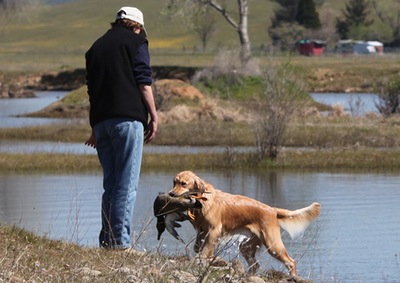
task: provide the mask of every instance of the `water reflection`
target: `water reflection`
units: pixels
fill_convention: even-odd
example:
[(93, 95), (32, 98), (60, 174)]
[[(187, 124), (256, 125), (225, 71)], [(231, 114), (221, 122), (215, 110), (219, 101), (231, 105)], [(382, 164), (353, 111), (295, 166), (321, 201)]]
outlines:
[[(400, 174), (375, 174), (280, 172), (237, 170), (212, 172), (200, 171), (197, 174), (220, 189), (236, 194), (244, 194), (273, 206), (295, 209), (309, 205), (313, 200), (322, 203), (322, 214), (317, 222), (312, 224), (301, 239), (293, 241), (284, 232), (283, 239), (289, 252), (298, 262), (299, 273), (318, 282), (336, 281), (349, 282), (400, 282), (400, 274), (398, 256), (400, 249), (400, 187)], [(36, 176), (6, 175), (0, 176), (0, 218), (3, 222), (14, 223), (40, 234), (47, 234), (52, 238), (65, 240), (88, 246), (96, 246), (100, 222), (99, 209), (101, 194), (101, 177), (100, 173), (88, 175)], [(150, 251), (160, 251), (165, 254), (192, 254), (192, 243), (195, 233), (188, 222), (178, 231), (188, 245), (187, 247), (165, 233), (159, 243), (156, 239), (155, 220), (152, 213), (152, 203), (158, 191), (168, 191), (172, 186), (172, 178), (178, 172), (170, 171), (154, 172), (145, 170), (140, 181), (140, 189), (135, 209), (134, 238), (138, 248)], [(281, 270), (285, 269), (264, 251), (260, 255), (263, 269), (267, 269), (271, 266)], [(224, 256), (230, 258), (238, 256), (236, 246), (224, 249)]]

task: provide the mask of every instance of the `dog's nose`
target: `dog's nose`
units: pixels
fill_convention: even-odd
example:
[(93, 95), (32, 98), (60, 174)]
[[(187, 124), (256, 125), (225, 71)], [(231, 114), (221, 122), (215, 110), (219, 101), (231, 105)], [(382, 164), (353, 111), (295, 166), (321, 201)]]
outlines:
[(178, 196), (177, 195), (175, 192), (171, 191), (169, 192), (169, 196), (174, 197)]

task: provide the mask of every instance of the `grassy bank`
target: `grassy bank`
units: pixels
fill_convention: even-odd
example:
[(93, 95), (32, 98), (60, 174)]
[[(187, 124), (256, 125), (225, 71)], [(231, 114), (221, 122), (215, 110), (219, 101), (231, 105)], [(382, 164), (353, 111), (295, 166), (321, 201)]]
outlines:
[[(245, 168), (255, 170), (275, 170), (279, 169), (298, 170), (341, 170), (380, 171), (387, 172), (400, 170), (400, 150), (364, 148), (356, 148), (350, 147), (325, 150), (284, 149), (274, 162), (268, 160), (258, 161), (256, 153), (236, 153), (227, 149), (226, 153), (202, 154), (144, 154), (142, 168), (150, 170), (162, 170), (166, 168), (177, 171), (206, 169), (211, 170), (224, 168), (235, 169)], [(78, 174), (101, 170), (96, 155), (47, 154), (22, 154), (0, 153), (0, 174), (9, 172), (25, 174), (45, 173), (58, 174)]]
[[(330, 117), (323, 116), (297, 117), (289, 124), (283, 147), (276, 161), (259, 160), (255, 152), (249, 153), (241, 153), (235, 152), (234, 148), (238, 146), (255, 147), (255, 138), (253, 125), (245, 122), (208, 121), (161, 123), (157, 137), (150, 145), (198, 146), (214, 146), (225, 147), (226, 151), (222, 153), (204, 154), (179, 154), (175, 153), (155, 154), (144, 154), (143, 168), (173, 168), (177, 170), (207, 168), (241, 168), (298, 169), (324, 169), (400, 170), (400, 151), (398, 143), (400, 139), (400, 118), (395, 116), (390, 118), (384, 118), (372, 115), (360, 118), (348, 116)], [(73, 173), (100, 169), (96, 155), (48, 154), (20, 154), (2, 153), (0, 157), (0, 172), (23, 172), (27, 173), (38, 172)], [(0, 136), (3, 141), (45, 141), (82, 143), (82, 148), (91, 131), (85, 118), (75, 122), (56, 125), (9, 129), (0, 129)]]
[[(399, 147), (400, 133), (400, 117), (395, 116), (388, 118), (379, 117), (373, 116), (360, 118), (347, 116), (341, 117), (326, 117), (322, 116), (306, 117), (298, 117), (289, 123), (283, 146), (288, 147), (309, 147), (317, 149), (364, 147), (395, 149)], [(243, 146), (255, 146), (254, 126), (250, 123), (244, 122), (214, 121), (200, 119), (191, 123), (183, 122), (161, 123), (157, 136), (150, 145), (202, 146), (224, 146), (228, 147)], [(89, 136), (91, 130), (86, 119), (82, 119), (64, 124), (18, 128), (0, 128), (0, 139), (5, 140), (71, 142), (83, 144)]]
[[(192, 168), (241, 168), (245, 167), (256, 168), (287, 169), (339, 169), (396, 170), (400, 168), (399, 148), (400, 132), (400, 117), (395, 115), (388, 118), (375, 115), (368, 115), (364, 117), (354, 117), (341, 111), (332, 111), (329, 116), (322, 115), (317, 111), (312, 114), (300, 114), (289, 122), (280, 153), (275, 161), (260, 160), (255, 153), (236, 153), (234, 148), (238, 146), (253, 147), (257, 144), (252, 119), (244, 119), (253, 111), (252, 104), (239, 98), (228, 101), (223, 99), (204, 98), (202, 102), (180, 99), (170, 102), (166, 101), (161, 105), (159, 130), (156, 138), (150, 145), (199, 146), (217, 146), (226, 148), (225, 153), (203, 154), (144, 154), (143, 167), (154, 168), (173, 168), (178, 170)], [(82, 117), (62, 124), (22, 128), (0, 129), (0, 138), (4, 141), (49, 141), (66, 143), (72, 142), (84, 144), (91, 132), (87, 119), (87, 96), (82, 88), (40, 112), (31, 115), (42, 117)], [(29, 172), (78, 172), (100, 169), (95, 155), (86, 156), (65, 154), (0, 154), (0, 171)], [(226, 112), (225, 116), (220, 116), (221, 112)]]
[[(376, 81), (385, 78), (395, 78), (399, 73), (399, 64), (400, 54), (386, 54), (382, 56), (353, 56), (329, 55), (318, 57), (306, 57), (293, 54), (288, 56), (278, 55), (255, 55), (254, 59), (262, 66), (289, 64), (298, 69), (308, 84), (310, 92), (373, 92), (373, 88)], [(34, 54), (14, 53), (0, 54), (0, 82), (5, 83), (17, 83), (21, 85), (29, 84), (31, 77), (38, 76), (45, 73), (54, 73), (81, 68), (84, 68), (84, 51), (80, 54)], [(163, 51), (151, 55), (153, 66), (209, 67), (215, 64), (216, 54), (195, 54), (183, 52), (170, 53)]]
[[(148, 283), (165, 282), (226, 282), (225, 278), (229, 278), (229, 282), (244, 282), (246, 277), (243, 273), (243, 267), (237, 268), (228, 267), (224, 268), (216, 268), (204, 263), (200, 264), (199, 260), (186, 257), (170, 257), (162, 256), (156, 253), (148, 254), (128, 253), (95, 248), (86, 248), (61, 241), (50, 240), (45, 237), (40, 237), (17, 227), (0, 225), (0, 235), (3, 240), (0, 243), (0, 261), (1, 265), (0, 274), (0, 282), (138, 282)], [(272, 271), (262, 276), (268, 282), (278, 282), (286, 277), (283, 273)]]

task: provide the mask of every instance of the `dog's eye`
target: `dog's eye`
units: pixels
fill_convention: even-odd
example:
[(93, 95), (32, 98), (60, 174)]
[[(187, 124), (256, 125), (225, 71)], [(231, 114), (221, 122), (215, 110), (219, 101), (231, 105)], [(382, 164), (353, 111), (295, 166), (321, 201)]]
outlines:
[(181, 186), (186, 187), (187, 186), (187, 182), (183, 182), (185, 181), (181, 182)]

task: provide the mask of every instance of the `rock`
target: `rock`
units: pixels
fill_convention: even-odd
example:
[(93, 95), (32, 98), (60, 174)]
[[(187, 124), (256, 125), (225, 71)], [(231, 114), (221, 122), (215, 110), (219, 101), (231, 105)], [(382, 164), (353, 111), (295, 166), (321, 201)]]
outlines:
[(31, 90), (27, 90), (23, 87), (19, 85), (15, 85), (1, 84), (0, 82), (0, 98), (28, 98), (35, 97), (34, 92)]

